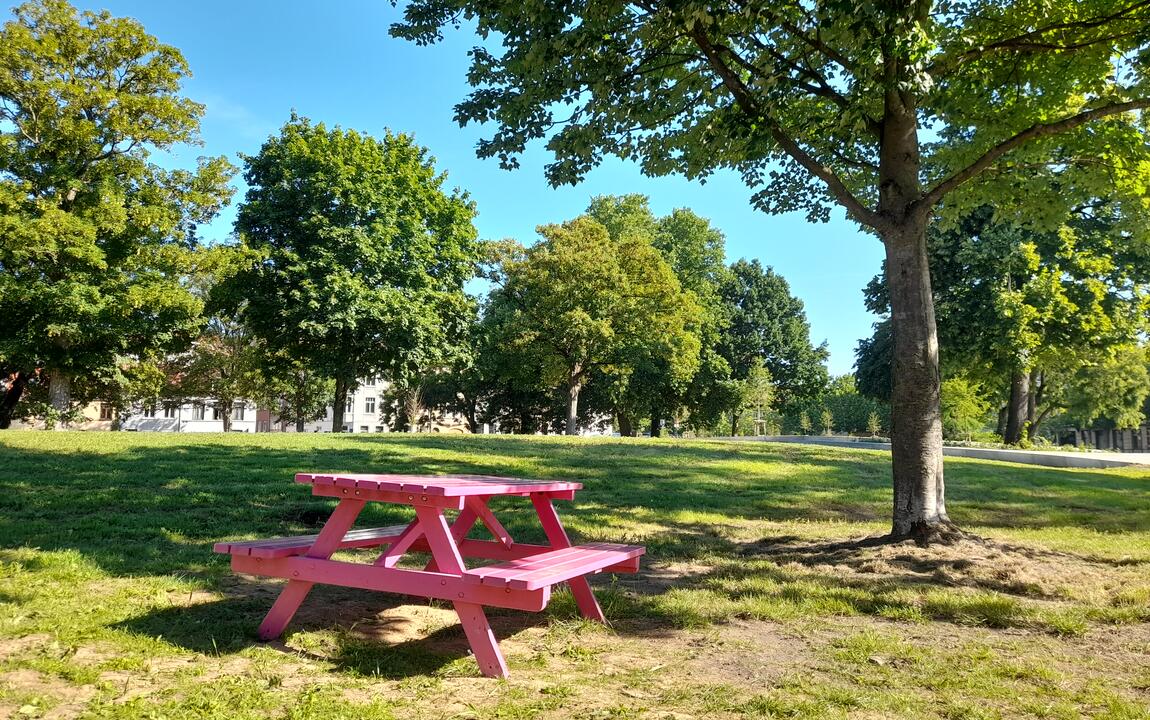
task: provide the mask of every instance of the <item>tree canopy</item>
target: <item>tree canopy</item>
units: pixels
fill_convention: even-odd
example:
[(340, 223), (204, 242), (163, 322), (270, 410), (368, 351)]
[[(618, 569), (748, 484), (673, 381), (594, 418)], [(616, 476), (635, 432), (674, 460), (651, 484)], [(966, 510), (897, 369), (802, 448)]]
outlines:
[(894, 488), (892, 537), (934, 538), (955, 531), (946, 512), (941, 455), (940, 380), (925, 231), (940, 201), (958, 209), (987, 199), (1040, 198), (1035, 216), (1103, 189), (1130, 197), (1143, 193), (1150, 168), (1144, 108), (1150, 107), (1150, 6), (1139, 0), (934, 2), (918, 0), (870, 4), (843, 2), (700, 3), (537, 3), (411, 0), (391, 34), (421, 43), (437, 42), (445, 29), (470, 20), (487, 43), (473, 49), (467, 78), (474, 91), (456, 106), (456, 119), (494, 127), (477, 152), (513, 168), (531, 140), (544, 140), (556, 159), (545, 170), (552, 184), (577, 182), (608, 153), (637, 162), (648, 175), (678, 174), (701, 179), (721, 169), (739, 173), (754, 192), (753, 203), (768, 212), (804, 211), (811, 219), (825, 219), (834, 204), (882, 239), (886, 250), (894, 343), (892, 456)]
[(303, 362), (336, 382), (333, 431), (342, 431), (344, 399), (360, 377), (380, 373), (395, 378), (448, 361), (470, 302), (461, 289), (473, 274), (479, 257), (473, 220), (476, 211), (464, 192), (444, 190), (445, 175), (437, 172), (427, 152), (408, 135), (387, 133), (382, 140), (293, 116), (276, 136), (268, 138), (257, 155), (245, 157), (244, 177), (249, 186), (235, 224), (242, 241), (261, 257), (233, 276), (227, 291), (233, 309), (269, 350)]
[(673, 271), (646, 237), (628, 234), (612, 236), (603, 225), (586, 216), (565, 223), (539, 227), (542, 241), (503, 262), (504, 285), (492, 292), (490, 313), (498, 320), (493, 333), (498, 344), (518, 350), (516, 366), (538, 368), (545, 386), (565, 388), (567, 398), (566, 433), (576, 434), (579, 395), (591, 374), (598, 371), (610, 376), (629, 376), (639, 358), (664, 362), (672, 377), (691, 379), (698, 365), (699, 341), (689, 328), (698, 323), (701, 310), (691, 294), (683, 291)]
[(175, 350), (190, 341), (199, 327), (202, 302), (182, 283), (192, 261), (198, 225), (212, 218), (230, 199), (231, 165), (223, 158), (201, 159), (195, 170), (167, 170), (149, 160), (153, 152), (197, 141), (203, 106), (181, 96), (181, 84), (190, 72), (179, 50), (156, 41), (135, 20), (110, 17), (108, 13), (79, 12), (62, 0), (40, 0), (20, 5), (0, 31), (0, 318), (0, 374), (9, 378), (0, 426), (6, 428), (19, 395), (34, 379), (47, 380), (57, 412), (67, 412), (74, 400), (87, 400), (141, 356)]

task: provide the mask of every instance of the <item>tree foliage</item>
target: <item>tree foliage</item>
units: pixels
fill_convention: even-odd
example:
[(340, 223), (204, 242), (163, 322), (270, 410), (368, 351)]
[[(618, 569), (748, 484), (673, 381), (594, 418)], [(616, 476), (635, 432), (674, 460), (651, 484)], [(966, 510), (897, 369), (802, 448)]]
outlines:
[(801, 301), (792, 295), (786, 280), (769, 268), (764, 269), (758, 260), (747, 261), (742, 259), (732, 264), (719, 293), (727, 308), (727, 324), (720, 332), (718, 352), (730, 365), (732, 378), (739, 380), (747, 378), (754, 367), (764, 363), (775, 389), (777, 401), (784, 411), (800, 401), (821, 396), (827, 384), (828, 376), (825, 364), (828, 354), (825, 345), (813, 347), (810, 340), (810, 330)]
[[(1150, 168), (1146, 120), (1137, 113), (1150, 105), (1150, 6), (1140, 0), (931, 2), (923, 0), (863, 4), (844, 2), (701, 3), (480, 3), (473, 0), (411, 0), (391, 33), (423, 44), (440, 40), (444, 29), (468, 20), (488, 42), (473, 49), (467, 78), (474, 91), (455, 108), (459, 122), (489, 123), (494, 132), (479, 144), (478, 154), (514, 168), (529, 142), (543, 138), (556, 159), (545, 170), (552, 184), (577, 182), (608, 153), (639, 163), (646, 174), (703, 178), (722, 169), (739, 173), (754, 192), (752, 203), (769, 212), (805, 211), (811, 219), (826, 219), (833, 204), (881, 238), (886, 251), (893, 322), (893, 536), (926, 539), (954, 530), (946, 512), (941, 455), (940, 374), (924, 232), (941, 201), (960, 213), (993, 197), (1014, 208), (1030, 208), (1036, 222), (1072, 203), (1110, 193), (1124, 195), (1140, 211)], [(1144, 233), (1147, 223), (1131, 222), (1130, 229)]]
[(445, 175), (437, 173), (427, 151), (406, 135), (388, 133), (381, 139), (319, 124), (294, 115), (275, 137), (268, 138), (257, 155), (245, 157), (245, 179), (249, 187), (235, 224), (244, 243), (261, 257), (234, 276), (229, 285), (230, 307), (270, 350), (306, 364), (336, 382), (333, 431), (341, 432), (344, 400), (360, 376), (382, 374), (396, 378), (449, 361), (471, 302), (462, 291), (478, 260), (473, 204), (460, 191), (444, 191)]
[(136, 21), (76, 10), (61, 0), (41, 0), (16, 7), (15, 18), (0, 28), (0, 318), (0, 363), (6, 376), (49, 379), (57, 410), (66, 409), (73, 400), (88, 400), (101, 384), (91, 379), (110, 378), (131, 359), (180, 348), (193, 338), (200, 323), (201, 301), (184, 286), (199, 226), (230, 200), (232, 167), (224, 158), (202, 159), (195, 170), (167, 170), (150, 161), (151, 153), (197, 141), (203, 107), (179, 94), (189, 70), (179, 51), (149, 36)]
[(576, 433), (579, 393), (596, 370), (612, 377), (626, 379), (639, 359), (665, 362), (672, 376), (689, 379), (697, 369), (699, 345), (689, 326), (697, 323), (700, 310), (692, 295), (683, 291), (672, 270), (646, 238), (628, 235), (612, 237), (603, 225), (585, 216), (560, 225), (541, 226), (542, 241), (503, 263), (504, 285), (492, 292), (490, 313), (500, 321), (493, 331), (495, 342), (516, 352), (518, 367), (537, 370), (545, 387), (566, 389), (568, 413), (565, 426), (568, 434)]

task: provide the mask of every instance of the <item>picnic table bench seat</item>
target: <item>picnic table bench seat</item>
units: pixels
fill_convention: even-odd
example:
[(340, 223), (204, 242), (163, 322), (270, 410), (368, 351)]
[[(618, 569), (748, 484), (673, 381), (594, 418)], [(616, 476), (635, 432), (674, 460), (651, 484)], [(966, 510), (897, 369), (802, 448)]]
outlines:
[[(264, 558), (279, 558), (303, 555), (315, 542), (319, 535), (302, 535), (246, 541), (216, 543), (213, 547), (214, 551), (221, 554), (242, 555)], [(363, 548), (389, 544), (401, 535), (407, 526), (403, 525), (352, 530), (346, 533), (339, 545), (339, 549)]]
[(615, 572), (637, 572), (639, 564), (639, 557), (645, 553), (645, 547), (638, 546), (599, 542), (561, 548), (498, 564), (485, 566), (464, 572), (462, 576), (465, 582), (484, 585), (529, 590), (535, 590), (586, 575), (604, 571)]

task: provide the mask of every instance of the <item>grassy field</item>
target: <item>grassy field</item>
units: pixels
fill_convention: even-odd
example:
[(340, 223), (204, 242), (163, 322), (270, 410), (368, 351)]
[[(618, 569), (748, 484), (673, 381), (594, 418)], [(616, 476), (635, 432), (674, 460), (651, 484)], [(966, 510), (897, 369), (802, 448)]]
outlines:
[[(0, 717), (171, 718), (675, 718), (1150, 718), (1150, 478), (1145, 471), (1058, 470), (961, 459), (946, 461), (951, 517), (981, 537), (951, 547), (869, 546), (854, 541), (885, 531), (890, 493), (886, 455), (865, 451), (750, 443), (490, 437), (104, 434), (11, 432), (0, 435)], [(491, 619), (513, 672), (510, 681), (481, 679), (449, 609), (396, 596), (319, 587), (279, 643), (258, 642), (254, 631), (279, 588), (272, 581), (235, 577), (210, 545), (220, 539), (313, 532), (333, 506), (291, 482), (292, 473), (307, 470), (493, 473), (582, 480), (586, 488), (560, 510), (576, 539), (644, 543), (649, 549), (642, 574), (596, 580), (611, 627), (578, 621), (570, 597), (560, 592), (545, 614), (493, 611)], [(542, 540), (528, 504), (507, 500), (496, 508), (516, 540)], [(404, 509), (376, 504), (364, 511), (361, 526), (405, 521)]]

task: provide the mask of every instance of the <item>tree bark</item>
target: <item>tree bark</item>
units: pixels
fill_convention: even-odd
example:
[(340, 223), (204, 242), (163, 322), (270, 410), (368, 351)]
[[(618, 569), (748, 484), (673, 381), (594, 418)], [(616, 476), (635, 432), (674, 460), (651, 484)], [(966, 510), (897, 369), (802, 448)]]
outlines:
[(335, 433), (340, 433), (344, 431), (344, 419), (349, 383), (341, 377), (336, 379), (335, 384), (335, 395), (333, 403), (333, 415), (331, 432)]
[(930, 219), (931, 205), (922, 203), (921, 163), (917, 110), (913, 94), (902, 89), (908, 70), (902, 66), (898, 51), (884, 46), (884, 106), (879, 153), (879, 228), (886, 252), (886, 272), (894, 340), (892, 364), (892, 475), (894, 491), (891, 538), (912, 538), (921, 543), (950, 538), (958, 532), (946, 514), (943, 465), (938, 342), (925, 230)]
[(305, 430), (305, 423), (302, 418), (302, 414), (298, 415), (295, 423), (295, 428), (297, 433), (303, 433)]
[(943, 466), (938, 343), (923, 224), (904, 233), (885, 238), (888, 287), (891, 303), (894, 339), (891, 443), (894, 492), (892, 536), (896, 538), (908, 537), (927, 543), (955, 529), (946, 514)]
[(577, 421), (578, 407), (578, 400), (581, 388), (581, 383), (577, 376), (572, 376), (568, 384), (568, 397), (566, 413), (566, 423), (565, 434), (571, 436), (578, 435)]
[(731, 436), (734, 437), (738, 436), (738, 424), (741, 414), (734, 411), (732, 411), (731, 416)]
[[(49, 398), (51, 406), (65, 419), (71, 408), (71, 377), (61, 371), (57, 371), (49, 373)], [(55, 430), (66, 430), (67, 423), (64, 419), (54, 425)]]
[(15, 409), (21, 398), (30, 378), (26, 372), (16, 371), (8, 377), (9, 382), (6, 390), (0, 401), (0, 429), (9, 429), (15, 414)]
[(617, 418), (620, 435), (624, 437), (635, 437), (635, 431), (630, 417), (624, 413), (617, 413)]
[(1017, 444), (1021, 441), (1026, 423), (1029, 401), (1029, 373), (1017, 368), (1011, 374), (1006, 426), (1003, 436), (1004, 442), (1008, 444)]
[(657, 405), (653, 405), (651, 409), (650, 431), (650, 435), (652, 438), (661, 437), (663, 428), (662, 410)]

